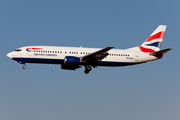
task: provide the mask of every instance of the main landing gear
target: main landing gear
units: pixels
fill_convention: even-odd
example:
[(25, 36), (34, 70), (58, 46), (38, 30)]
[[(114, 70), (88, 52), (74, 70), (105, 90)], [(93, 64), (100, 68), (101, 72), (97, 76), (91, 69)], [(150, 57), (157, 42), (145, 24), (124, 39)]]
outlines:
[(89, 66), (85, 66), (85, 71), (84, 69), (85, 74), (88, 74), (92, 69), (92, 67), (88, 65)]

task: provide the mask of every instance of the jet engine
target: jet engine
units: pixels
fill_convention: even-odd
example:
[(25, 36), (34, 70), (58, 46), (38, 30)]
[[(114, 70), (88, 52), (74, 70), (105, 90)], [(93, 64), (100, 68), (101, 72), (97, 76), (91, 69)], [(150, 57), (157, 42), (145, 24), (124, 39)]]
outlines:
[(80, 66), (78, 65), (68, 65), (62, 64), (61, 67), (61, 69), (70, 70), (74, 70), (80, 68)]
[(70, 56), (66, 56), (64, 62), (65, 65), (79, 65), (80, 63), (80, 58), (78, 57)]

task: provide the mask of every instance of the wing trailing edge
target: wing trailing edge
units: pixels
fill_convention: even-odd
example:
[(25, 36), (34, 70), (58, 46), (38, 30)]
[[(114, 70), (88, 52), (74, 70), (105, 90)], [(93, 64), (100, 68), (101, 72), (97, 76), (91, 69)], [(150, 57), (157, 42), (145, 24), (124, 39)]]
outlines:
[(113, 46), (110, 46), (105, 48), (90, 54), (83, 57), (82, 56), (82, 60), (86, 60), (84, 61), (89, 60), (101, 60), (105, 58), (105, 57), (109, 55), (110, 54), (106, 52), (114, 48)]

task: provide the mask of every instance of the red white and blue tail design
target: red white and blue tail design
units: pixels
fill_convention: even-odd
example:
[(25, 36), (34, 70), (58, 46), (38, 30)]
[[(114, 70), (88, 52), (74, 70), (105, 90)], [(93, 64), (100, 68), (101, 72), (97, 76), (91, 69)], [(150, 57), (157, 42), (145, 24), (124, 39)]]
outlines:
[(141, 46), (139, 46), (140, 51), (144, 52), (145, 53), (150, 53), (155, 52), (160, 50), (160, 47), (163, 40), (164, 34), (166, 29), (166, 25), (159, 25), (156, 29), (146, 40)]

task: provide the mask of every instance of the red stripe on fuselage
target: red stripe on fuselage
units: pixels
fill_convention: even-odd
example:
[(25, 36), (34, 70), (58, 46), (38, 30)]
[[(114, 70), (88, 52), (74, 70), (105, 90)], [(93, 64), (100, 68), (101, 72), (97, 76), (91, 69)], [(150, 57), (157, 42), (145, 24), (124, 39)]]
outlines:
[(42, 50), (42, 48), (28, 48), (26, 49), (37, 50)]
[(150, 36), (145, 42), (148, 42), (155, 39), (163, 39), (164, 35), (165, 32), (163, 31), (161, 32), (159, 32), (154, 35)]
[(139, 46), (139, 48), (142, 52), (149, 53), (155, 52), (155, 51), (149, 48), (145, 48), (141, 46)]

